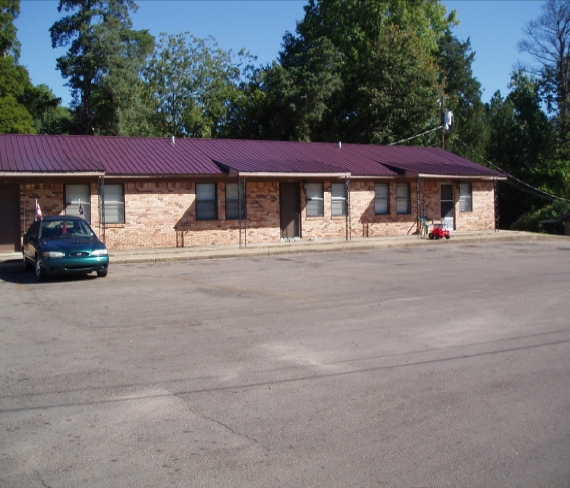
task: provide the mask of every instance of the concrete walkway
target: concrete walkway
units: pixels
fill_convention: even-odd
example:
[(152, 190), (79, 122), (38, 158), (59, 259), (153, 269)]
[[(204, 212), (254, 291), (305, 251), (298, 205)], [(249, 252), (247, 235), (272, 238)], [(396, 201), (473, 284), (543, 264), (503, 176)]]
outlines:
[[(155, 262), (209, 259), (257, 255), (272, 255), (307, 252), (347, 251), (380, 248), (402, 248), (418, 246), (439, 246), (458, 242), (467, 243), (494, 242), (499, 241), (560, 240), (564, 242), (570, 242), (568, 237), (533, 233), (501, 230), (496, 232), (492, 231), (482, 232), (454, 232), (450, 240), (431, 240), (414, 235), (364, 238), (354, 238), (350, 241), (342, 240), (317, 240), (313, 241), (299, 240), (286, 241), (274, 243), (239, 245), (175, 248), (117, 250), (110, 251), (111, 263)], [(0, 253), (0, 264), (12, 264), (17, 260), (22, 260), (22, 255), (18, 252), (11, 253)]]

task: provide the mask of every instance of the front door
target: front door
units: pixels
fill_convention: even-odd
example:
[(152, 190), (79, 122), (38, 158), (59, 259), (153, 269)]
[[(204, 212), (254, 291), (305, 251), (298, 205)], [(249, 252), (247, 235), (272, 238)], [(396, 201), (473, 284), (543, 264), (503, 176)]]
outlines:
[(20, 241), (20, 226), (19, 203), (19, 189), (17, 185), (0, 185), (0, 252), (19, 252), (21, 248)]
[(449, 230), (454, 230), (454, 190), (453, 185), (449, 184), (441, 184), (441, 222), (446, 225)]
[(280, 183), (280, 215), (281, 239), (301, 238), (301, 233), (300, 223), (301, 219), (300, 198), (300, 183)]

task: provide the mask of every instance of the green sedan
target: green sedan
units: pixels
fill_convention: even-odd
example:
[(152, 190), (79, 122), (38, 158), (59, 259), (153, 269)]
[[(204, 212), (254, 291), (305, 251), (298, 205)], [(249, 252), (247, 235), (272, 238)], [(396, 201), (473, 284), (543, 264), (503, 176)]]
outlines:
[(22, 248), (24, 267), (35, 269), (36, 277), (39, 281), (46, 275), (88, 274), (95, 271), (99, 277), (107, 276), (109, 265), (108, 251), (104, 243), (100, 240), (87, 222), (82, 217), (66, 216), (57, 217), (47, 217), (34, 221), (24, 236)]

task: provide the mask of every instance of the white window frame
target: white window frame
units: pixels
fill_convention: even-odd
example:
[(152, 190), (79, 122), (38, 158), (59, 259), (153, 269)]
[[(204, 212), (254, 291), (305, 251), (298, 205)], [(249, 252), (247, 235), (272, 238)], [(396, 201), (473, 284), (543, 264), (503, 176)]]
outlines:
[(472, 195), (472, 183), (468, 182), (469, 183), (460, 183), (460, 187), (459, 208), (460, 212), (472, 212), (473, 208)]
[[(246, 219), (246, 200), (245, 183), (241, 184), (237, 182), (235, 183), (226, 183), (226, 220), (231, 220)], [(240, 198), (242, 205), (240, 216)]]
[(397, 214), (403, 215), (404, 214), (411, 214), (411, 198), (410, 183), (396, 183), (396, 198)]
[(321, 183), (307, 183), (305, 188), (306, 194), (306, 205), (307, 217), (324, 217), (324, 185)]
[(217, 183), (196, 183), (196, 220), (218, 220), (217, 197)]
[(124, 188), (124, 184), (105, 184), (103, 188), (103, 194), (102, 198), (103, 202), (103, 207), (104, 224), (116, 224), (125, 223), (125, 209)]
[(390, 215), (390, 183), (386, 182), (375, 183), (375, 215)]
[(346, 187), (345, 183), (331, 183), (331, 215), (334, 217), (347, 216), (347, 202)]
[[(75, 216), (82, 216), (87, 222), (91, 223), (91, 207), (90, 203), (91, 199), (90, 188), (90, 184), (65, 184), (65, 211), (66, 215)], [(83, 211), (83, 215), (80, 215), (80, 204)]]

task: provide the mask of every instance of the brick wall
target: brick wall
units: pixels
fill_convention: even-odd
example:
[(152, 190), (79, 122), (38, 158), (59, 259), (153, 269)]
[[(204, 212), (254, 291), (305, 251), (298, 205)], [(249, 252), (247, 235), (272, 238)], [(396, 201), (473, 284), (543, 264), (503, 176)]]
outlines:
[[(247, 218), (241, 222), (237, 220), (225, 220), (225, 181), (217, 181), (218, 220), (196, 220), (196, 180), (179, 180), (129, 181), (124, 184), (125, 204), (125, 223), (101, 225), (99, 218), (98, 182), (90, 182), (91, 200), (91, 224), (111, 249), (160, 248), (239, 244), (241, 236), (242, 243), (278, 242), (281, 236), (280, 225), (279, 182), (248, 180), (246, 186)], [(352, 180), (350, 186), (350, 217), (332, 217), (331, 181), (324, 181), (324, 217), (307, 217), (305, 190), (301, 192), (301, 226), (303, 239), (345, 239), (348, 225), (352, 237), (371, 237), (416, 233), (417, 185), (415, 180), (400, 180), (409, 183), (411, 196), (411, 213), (400, 215), (396, 213), (396, 181), (389, 181), (390, 198), (388, 215), (375, 215), (375, 180)], [(461, 231), (494, 230), (494, 186), (492, 181), (473, 181), (472, 186), (473, 211), (459, 212), (459, 185), (454, 183), (456, 229)], [(65, 185), (56, 181), (21, 185), (20, 198), (22, 233), (28, 228), (35, 216), (35, 199), (39, 201), (44, 215), (65, 214)], [(439, 222), (441, 181), (425, 180), (425, 214)], [(120, 183), (106, 179), (106, 184)]]
[(474, 181), (472, 184), (472, 212), (459, 212), (459, 198), (458, 196), (459, 190), (457, 187), (456, 210), (456, 222), (457, 230), (472, 231), (486, 231), (495, 229), (495, 212), (494, 183), (491, 181)]
[(434, 220), (435, 224), (439, 222), (441, 218), (441, 209), (440, 204), (442, 183), (453, 185), (454, 203), (455, 230), (460, 231), (476, 231), (495, 230), (494, 183), (491, 181), (472, 181), (472, 210), (469, 212), (461, 212), (459, 203), (460, 191), (459, 183), (450, 181), (426, 180), (424, 189), (425, 195), (425, 215)]
[[(375, 215), (375, 180), (362, 180), (360, 181), (351, 181), (351, 193), (350, 197), (352, 230), (352, 235), (356, 237), (376, 237), (392, 235), (406, 235), (416, 231), (417, 186), (415, 181), (407, 180), (396, 181), (378, 180), (378, 182), (389, 182), (389, 213), (385, 215)], [(397, 214), (396, 183), (410, 183), (411, 213), (407, 214)]]
[(53, 215), (60, 215), (64, 213), (64, 186), (60, 183), (47, 183), (30, 183), (20, 185), (20, 212), (21, 228), (22, 234), (27, 231), (29, 227), (34, 220), (36, 215), (35, 203), (37, 199), (44, 216)]

